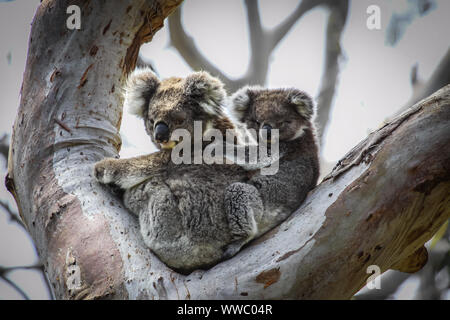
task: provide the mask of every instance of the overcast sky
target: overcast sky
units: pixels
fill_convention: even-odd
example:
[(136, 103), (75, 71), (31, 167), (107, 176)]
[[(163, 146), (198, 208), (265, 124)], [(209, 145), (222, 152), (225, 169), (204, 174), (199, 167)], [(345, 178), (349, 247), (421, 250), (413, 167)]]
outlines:
[[(391, 0), (351, 1), (350, 14), (343, 35), (342, 47), (344, 55), (331, 122), (323, 152), (327, 160), (336, 161), (371, 131), (379, 127), (383, 121), (406, 103), (411, 94), (409, 79), (412, 66), (418, 62), (420, 78), (427, 80), (449, 47), (450, 13), (450, 0), (439, 0), (437, 8), (424, 17), (415, 19), (396, 47), (385, 46), (386, 29), (392, 13), (405, 11), (407, 0)], [(183, 21), (188, 33), (193, 36), (198, 46), (205, 55), (231, 77), (238, 77), (245, 72), (249, 57), (247, 27), (244, 8), (241, 0), (188, 0), (184, 6)], [(267, 86), (272, 87), (296, 87), (316, 96), (320, 84), (324, 51), (324, 34), (328, 11), (318, 8), (305, 15), (295, 26), (273, 53)], [(31, 21), (40, 0), (16, 0), (0, 4), (0, 137), (3, 132), (10, 133), (18, 105), (20, 88), (24, 69)], [(152, 60), (161, 77), (184, 76), (192, 72), (175, 50), (169, 47), (168, 34), (165, 27), (157, 33), (152, 42), (143, 46), (142, 52), (145, 57)], [(0, 265), (16, 265), (31, 264), (35, 262), (34, 250), (23, 233), (22, 237), (17, 237), (18, 228), (8, 223), (4, 215), (0, 213)], [(125, 114), (122, 124), (124, 147), (120, 155), (129, 156), (154, 150), (141, 122)], [(292, 11), (298, 3), (294, 0), (260, 0), (263, 25), (268, 28), (274, 27)], [(46, 292), (39, 285), (39, 276), (17, 271), (12, 277), (25, 288), (31, 288), (29, 292), (32, 298), (46, 298)], [(381, 30), (368, 30), (366, 26), (367, 8), (371, 3), (381, 7)], [(0, 282), (0, 298), (21, 297)], [(0, 198), (11, 200), (2, 183), (0, 183)]]

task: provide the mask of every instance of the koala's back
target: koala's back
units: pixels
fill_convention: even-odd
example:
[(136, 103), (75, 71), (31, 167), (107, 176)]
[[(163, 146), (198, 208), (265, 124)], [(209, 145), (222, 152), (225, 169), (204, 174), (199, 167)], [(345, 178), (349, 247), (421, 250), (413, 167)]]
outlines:
[(224, 191), (229, 183), (241, 181), (246, 174), (240, 167), (232, 165), (182, 165), (170, 165), (165, 176), (156, 176), (137, 186), (127, 191), (124, 196), (124, 203), (131, 211), (139, 213), (141, 231), (145, 242), (158, 256), (162, 261), (181, 272), (188, 272), (194, 269), (208, 267), (220, 261), (225, 246), (230, 243), (231, 239), (228, 223), (224, 208)]
[(279, 162), (279, 168), (277, 173), (273, 175), (267, 175), (255, 174), (249, 182), (256, 186), (259, 191), (263, 201), (265, 210), (259, 225), (260, 233), (261, 234), (283, 221), (302, 204), (308, 192), (315, 187), (319, 174), (319, 162), (317, 148), (312, 132), (307, 132), (304, 137), (295, 141), (280, 142), (280, 149), (284, 149), (285, 155)]

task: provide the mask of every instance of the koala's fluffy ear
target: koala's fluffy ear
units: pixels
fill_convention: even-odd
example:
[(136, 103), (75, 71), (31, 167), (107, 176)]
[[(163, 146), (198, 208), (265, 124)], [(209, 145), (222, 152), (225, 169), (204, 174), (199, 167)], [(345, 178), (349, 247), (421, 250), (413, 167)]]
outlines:
[(238, 121), (242, 121), (248, 108), (249, 108), (251, 101), (251, 96), (254, 91), (262, 90), (262, 88), (258, 86), (246, 86), (236, 91), (231, 97), (229, 102), (228, 108), (231, 113)]
[(127, 81), (125, 89), (125, 99), (124, 106), (128, 111), (129, 113), (134, 115), (140, 118), (144, 117), (145, 108), (148, 107), (149, 101), (156, 91), (156, 90), (160, 83), (159, 79), (157, 77), (150, 68), (144, 68), (142, 69), (137, 69), (130, 74)]
[(315, 108), (314, 103), (312, 99), (309, 95), (302, 91), (295, 89), (289, 89), (288, 98), (289, 102), (295, 107), (297, 112), (306, 119), (310, 120), (314, 117), (315, 113)]
[(186, 77), (185, 82), (185, 90), (186, 94), (200, 101), (199, 106), (207, 113), (213, 115), (218, 115), (222, 114), (223, 103), (224, 103), (226, 96), (223, 83), (218, 79), (212, 76), (208, 73), (203, 71), (199, 71), (201, 72), (196, 72)]

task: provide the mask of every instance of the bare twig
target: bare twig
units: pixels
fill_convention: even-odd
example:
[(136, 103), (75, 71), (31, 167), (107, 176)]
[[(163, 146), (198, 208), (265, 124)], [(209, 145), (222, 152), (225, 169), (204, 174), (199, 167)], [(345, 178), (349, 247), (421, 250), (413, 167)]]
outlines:
[[(33, 269), (37, 269), (41, 271), (47, 291), (50, 297), (53, 296), (51, 288), (49, 283), (46, 277), (44, 267), (42, 263), (29, 266), (24, 266), (4, 267), (0, 266), (0, 278), (1, 278), (10, 285), (24, 297), (24, 299), (28, 299), (28, 297), (23, 290), (19, 287), (12, 281), (6, 278), (5, 275), (9, 272), (16, 270), (22, 269), (27, 270)], [(0, 199), (0, 205), (8, 215), (10, 221), (13, 221), (22, 227), (26, 232), (27, 230), (24, 224), (16, 212), (14, 212), (6, 202)]]
[[(14, 282), (7, 278), (7, 277), (0, 274), (0, 279), (2, 279), (8, 284), (22, 296), (25, 300), (29, 300), (29, 298), (27, 294)], [(1, 271), (1, 266), (0, 269)]]
[(8, 157), (9, 147), (8, 138), (7, 134), (4, 134), (0, 139), (0, 153), (7, 161)]
[(322, 0), (318, 1), (310, 0), (306, 0), (302, 1), (295, 11), (284, 21), (272, 30), (266, 30), (262, 27), (258, 4), (256, 0), (244, 0), (244, 6), (246, 10), (249, 28), (250, 47), (251, 55), (249, 66), (247, 70), (243, 76), (237, 79), (230, 79), (201, 53), (195, 44), (194, 39), (184, 31), (181, 21), (181, 7), (172, 14), (169, 18), (169, 24), (171, 44), (180, 54), (183, 58), (193, 70), (198, 70), (203, 69), (221, 78), (226, 87), (229, 91), (234, 91), (247, 84), (255, 84), (264, 85), (266, 81), (270, 57), (273, 51), (279, 43), (282, 38), (288, 33), (302, 15), (313, 8), (320, 5), (330, 5), (335, 2), (328, 0)]
[[(4, 267), (0, 266), (0, 279), (2, 279), (16, 291), (26, 300), (30, 300), (28, 296), (17, 284), (6, 277), (6, 274), (11, 271), (19, 269), (25, 269), (30, 267)], [(15, 222), (25, 229), (25, 227), (21, 220), (18, 217), (17, 213), (13, 212), (13, 211), (5, 201), (0, 200), (0, 205), (8, 215), (10, 220)], [(7, 161), (8, 157), (9, 149), (8, 138), (7, 134), (4, 134), (0, 140), (0, 153)]]
[[(429, 80), (424, 83), (419, 79), (417, 73), (415, 76), (416, 80), (414, 81), (413, 76), (411, 80), (411, 84), (413, 88), (413, 92), (411, 97), (407, 103), (402, 107), (397, 110), (390, 118), (391, 119), (399, 115), (406, 110), (409, 106), (414, 104), (427, 97), (430, 93), (435, 91), (445, 86), (450, 83), (450, 49), (448, 49), (446, 53), (443, 57), (438, 65), (435, 69)], [(417, 72), (418, 67), (416, 64), (413, 68), (412, 73)]]
[(13, 211), (5, 201), (0, 199), (0, 208), (1, 206), (9, 217), (9, 220), (14, 222), (16, 223), (26, 230), (26, 228), (25, 226), (19, 217), (17, 213)]
[[(45, 274), (44, 268), (42, 264), (38, 264), (30, 266), (24, 266), (4, 267), (0, 266), (0, 278), (2, 279), (17, 291), (24, 299), (28, 300), (29, 298), (27, 294), (16, 284), (5, 276), (7, 273), (15, 270), (23, 269), (28, 270), (33, 269), (37, 269), (41, 271), (48, 294), (52, 297), (52, 291), (49, 284)], [(12, 209), (10, 208), (9, 204), (5, 201), (0, 199), (0, 207), (4, 209), (2, 210), (9, 216), (9, 220), (14, 222), (21, 226), (26, 232), (27, 230), (24, 224), (17, 213)], [(3, 140), (6, 135), (1, 139)], [(7, 159), (7, 152), (6, 157)]]
[(318, 102), (316, 123), (317, 123), (319, 131), (319, 135), (322, 145), (324, 140), (324, 132), (329, 121), (331, 108), (335, 93), (339, 70), (339, 59), (341, 56), (341, 47), (340, 43), (343, 30), (345, 26), (348, 12), (348, 0), (342, 0), (330, 6), (330, 14), (328, 21), (326, 35), (326, 53), (324, 65), (324, 70), (318, 97)]
[(224, 74), (203, 55), (197, 47), (192, 37), (191, 37), (185, 32), (181, 22), (181, 10), (177, 9), (168, 19), (168, 24), (170, 32), (170, 37), (171, 45), (175, 47), (186, 62), (194, 70), (204, 69), (222, 79), (227, 87), (231, 86), (232, 81)]
[(244, 2), (247, 15), (249, 30), (250, 47), (251, 57), (248, 69), (243, 77), (235, 81), (234, 88), (236, 90), (246, 84), (258, 84), (262, 85), (266, 82), (269, 60), (272, 50), (265, 40), (267, 36), (262, 27), (258, 3), (254, 0), (245, 0)]
[(0, 266), (0, 276), (3, 276), (10, 272), (20, 270), (35, 270), (33, 269), (39, 270), (43, 270), (43, 264), (41, 263), (37, 263), (37, 264), (26, 266), (22, 266), (4, 267)]
[(324, 0), (320, 1), (314, 0), (302, 0), (293, 13), (291, 13), (285, 20), (272, 30), (268, 32), (270, 34), (271, 44), (271, 48), (274, 49), (278, 44), (286, 35), (300, 18), (307, 12), (320, 5), (328, 4), (331, 1)]
[(438, 65), (430, 78), (420, 91), (415, 96), (411, 102), (411, 104), (415, 103), (427, 97), (430, 93), (434, 92), (448, 84), (450, 84), (450, 49), (448, 49), (446, 53)]
[(340, 38), (346, 22), (349, 0), (334, 1), (328, 0), (303, 0), (287, 18), (272, 30), (265, 30), (262, 26), (257, 0), (244, 0), (244, 6), (246, 10), (249, 29), (250, 49), (251, 55), (248, 69), (243, 76), (237, 79), (230, 79), (204, 56), (196, 46), (194, 40), (184, 31), (181, 20), (181, 7), (169, 17), (169, 23), (171, 43), (193, 70), (203, 69), (221, 78), (229, 91), (234, 91), (243, 86), (248, 84), (252, 85), (257, 84), (261, 85), (265, 84), (269, 67), (270, 56), (279, 43), (293, 27), (298, 20), (307, 12), (318, 6), (324, 5), (328, 7), (330, 11), (327, 28), (326, 49), (326, 57), (323, 76), (318, 98), (318, 114), (317, 121), (321, 137), (328, 122), (339, 71), (339, 59), (341, 55)]
[(394, 46), (398, 43), (405, 33), (408, 26), (418, 17), (423, 16), (436, 7), (436, 0), (416, 0), (414, 1), (408, 1), (408, 4), (405, 10), (401, 12), (394, 12), (389, 22), (386, 33), (386, 41), (388, 45)]
[(248, 26), (249, 24), (250, 41), (252, 48), (258, 46), (262, 37), (264, 32), (261, 23), (259, 8), (257, 1), (253, 0), (245, 0), (244, 2), (247, 14)]
[[(0, 278), (2, 279), (21, 295), (25, 300), (29, 300), (29, 296), (14, 282), (8, 278), (7, 279), (7, 274), (10, 272), (20, 270), (30, 270), (35, 269), (39, 270), (43, 273), (43, 265), (41, 264), (36, 264), (34, 265), (28, 266), (24, 266), (4, 267), (0, 266)], [(48, 283), (47, 286), (48, 288)]]

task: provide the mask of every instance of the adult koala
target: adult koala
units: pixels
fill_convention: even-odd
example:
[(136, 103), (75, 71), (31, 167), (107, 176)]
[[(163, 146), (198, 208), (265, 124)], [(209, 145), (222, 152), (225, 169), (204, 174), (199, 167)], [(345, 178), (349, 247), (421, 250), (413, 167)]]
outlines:
[[(217, 129), (225, 136), (227, 130), (236, 131), (235, 126), (224, 113), (226, 94), (220, 81), (205, 72), (196, 72), (184, 78), (171, 78), (160, 81), (149, 69), (134, 71), (129, 78), (126, 91), (125, 106), (130, 112), (142, 118), (148, 135), (161, 150), (153, 154), (127, 159), (104, 159), (96, 164), (94, 172), (96, 179), (101, 183), (122, 189), (124, 205), (133, 213), (139, 217), (140, 230), (146, 245), (167, 265), (181, 273), (187, 273), (199, 268), (207, 268), (236, 253), (242, 245), (257, 235), (257, 222), (263, 213), (262, 203), (258, 191), (254, 186), (245, 183), (248, 179), (248, 172), (241, 167), (233, 164), (210, 164), (174, 163), (171, 158), (172, 150), (177, 148), (177, 141), (171, 139), (173, 134), (178, 128), (189, 134), (182, 139), (191, 139), (191, 155), (195, 156), (195, 143), (200, 141), (202, 150), (209, 144), (202, 139), (208, 130)], [(195, 131), (194, 121), (202, 121), (202, 130), (200, 137)], [(239, 183), (238, 188), (227, 189), (231, 183)]]

